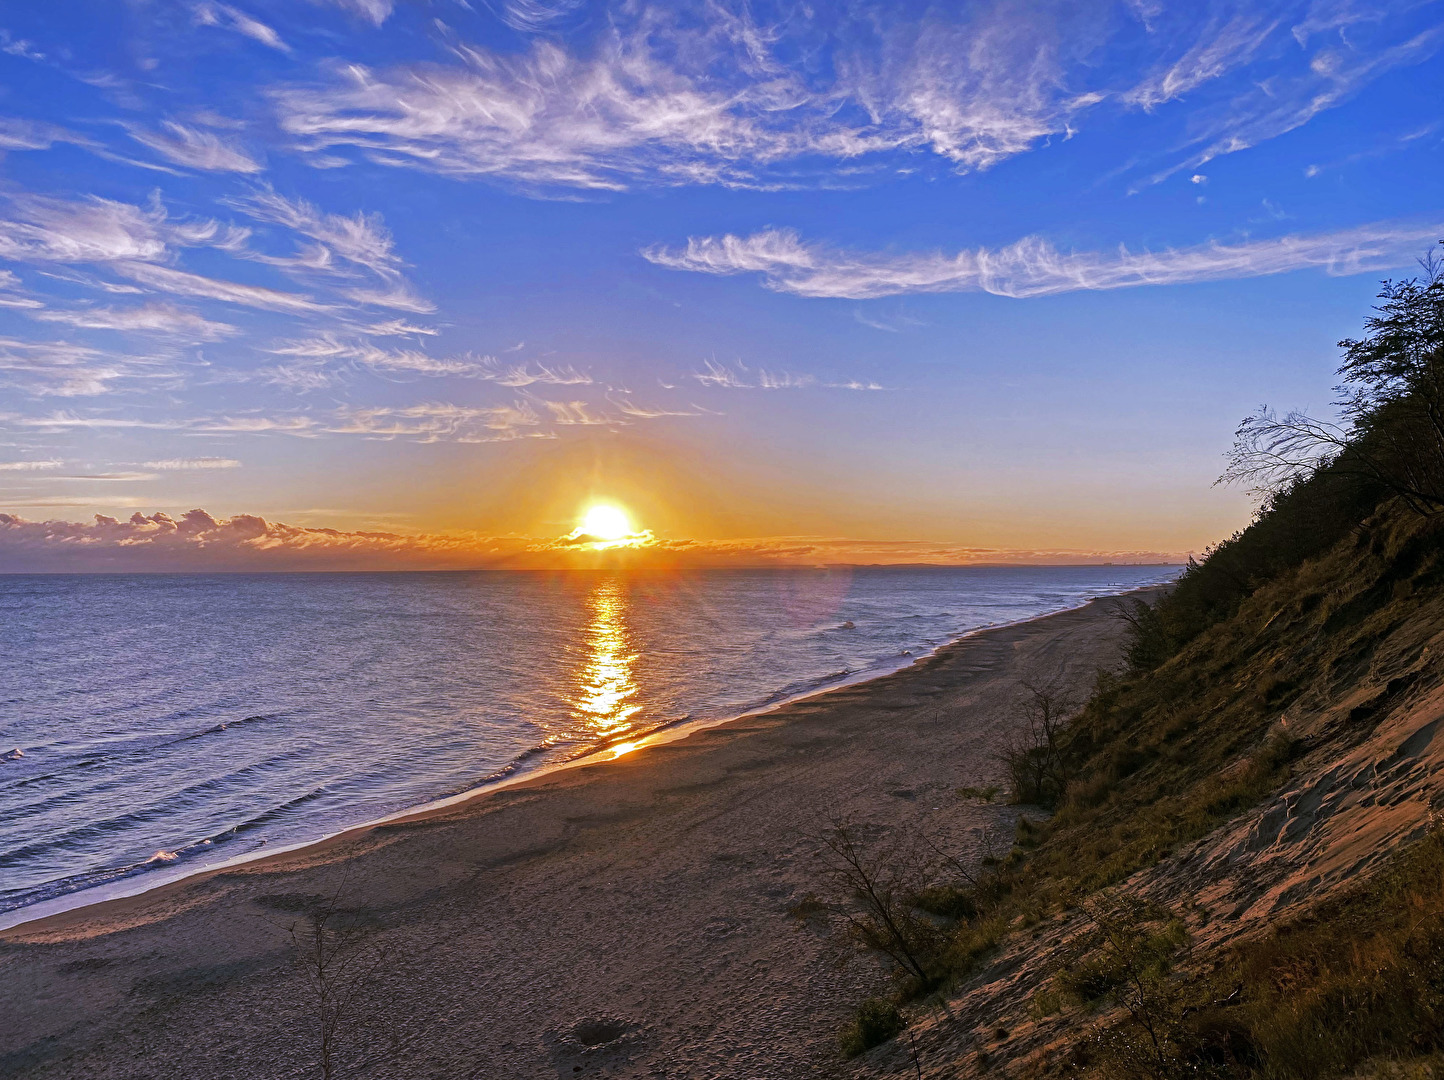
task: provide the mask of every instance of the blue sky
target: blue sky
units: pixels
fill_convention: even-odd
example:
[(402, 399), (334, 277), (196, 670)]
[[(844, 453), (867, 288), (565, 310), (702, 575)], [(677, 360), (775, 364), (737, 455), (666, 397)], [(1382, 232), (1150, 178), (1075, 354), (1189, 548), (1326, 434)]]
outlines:
[(382, 530), (396, 559), (445, 548), (455, 560), (508, 555), (569, 530), (588, 499), (619, 499), (654, 535), (731, 557), (942, 559), (1171, 556), (1200, 549), (1248, 519), (1247, 493), (1211, 488), (1236, 421), (1258, 403), (1327, 410), (1338, 339), (1357, 330), (1381, 277), (1402, 273), (1444, 233), (1439, 157), (1444, 141), (1444, 2), (1289, 2), (606, 4), (564, 0), (152, 0), (7, 6), (0, 21), (0, 508), (30, 546), (184, 536), (217, 550), (326, 546), (324, 527), (360, 551)]

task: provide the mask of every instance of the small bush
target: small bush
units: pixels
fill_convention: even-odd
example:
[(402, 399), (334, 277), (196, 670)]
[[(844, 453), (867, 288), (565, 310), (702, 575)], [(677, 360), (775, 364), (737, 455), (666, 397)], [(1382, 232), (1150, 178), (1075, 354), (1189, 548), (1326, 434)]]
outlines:
[(814, 893), (809, 892), (798, 901), (787, 908), (788, 915), (797, 920), (804, 922), (814, 919), (825, 917), (830, 911), (830, 907)]
[(858, 1009), (854, 1018), (843, 1029), (840, 1036), (843, 1054), (851, 1059), (891, 1039), (905, 1028), (905, 1021), (897, 1006), (887, 999), (874, 997), (864, 1001)]
[(943, 955), (943, 961), (948, 971), (955, 977), (967, 974), (979, 960), (994, 950), (1006, 935), (1009, 928), (1009, 920), (998, 915), (959, 925), (954, 931)]
[(1127, 973), (1117, 958), (1110, 955), (1094, 955), (1065, 966), (1054, 979), (1054, 986), (1059, 994), (1080, 1004), (1091, 1005), (1106, 998), (1127, 980)]
[(916, 906), (933, 915), (956, 920), (970, 920), (978, 914), (977, 897), (974, 889), (945, 885), (935, 885), (922, 889), (913, 900)]
[(997, 785), (982, 787), (969, 786), (959, 787), (956, 792), (958, 798), (966, 800), (975, 800), (985, 803), (992, 803), (1000, 789)]

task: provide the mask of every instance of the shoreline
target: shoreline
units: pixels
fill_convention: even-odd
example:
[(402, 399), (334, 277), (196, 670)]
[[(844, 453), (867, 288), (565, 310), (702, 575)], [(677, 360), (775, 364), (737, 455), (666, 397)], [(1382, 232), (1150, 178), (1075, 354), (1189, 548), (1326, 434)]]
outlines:
[[(766, 1076), (771, 1080), (803, 1080), (836, 1063), (835, 1032), (857, 1001), (878, 990), (878, 968), (864, 961), (839, 970), (830, 928), (799, 914), (829, 889), (815, 839), (831, 815), (842, 815), (876, 838), (919, 827), (965, 861), (982, 857), (991, 835), (1011, 835), (1019, 808), (958, 798), (958, 788), (997, 783), (995, 755), (1023, 725), (1018, 708), (1025, 684), (1044, 682), (1081, 697), (1100, 667), (1118, 663), (1123, 633), (1116, 597), (964, 637), (906, 668), (580, 768), (559, 769), (462, 802), (337, 835), (323, 842), (19, 925), (0, 933), (0, 1073), (34, 1080), (154, 1078), (159, 1052), (190, 1080), (296, 1077), (314, 1069), (314, 1004), (288, 928), (330, 897), (368, 921), (389, 958), (368, 989), (405, 1069), (351, 1069), (354, 1076), (435, 1075), (513, 1080), (550, 1076)], [(368, 1027), (352, 1034), (359, 1063)]]
[[(862, 686), (905, 672), (979, 635), (1018, 627), (1069, 612), (1082, 610), (1095, 603), (1156, 591), (1168, 585), (1148, 585), (1091, 598), (1082, 603), (1007, 622), (986, 624), (966, 631), (883, 671), (871, 666), (821, 687), (803, 691), (727, 717), (696, 720), (685, 719), (662, 724), (641, 735), (582, 750), (576, 756), (479, 783), (466, 789), (344, 827), (314, 838), (249, 852), (168, 875), (162, 870), (132, 872), (112, 883), (86, 887), (0, 913), (0, 935), (88, 908), (129, 900), (215, 874), (276, 859), (383, 826), (420, 819), (562, 771), (595, 766), (634, 753), (690, 737), (698, 733), (772, 713), (840, 691)], [(517, 768), (514, 760), (498, 771)]]

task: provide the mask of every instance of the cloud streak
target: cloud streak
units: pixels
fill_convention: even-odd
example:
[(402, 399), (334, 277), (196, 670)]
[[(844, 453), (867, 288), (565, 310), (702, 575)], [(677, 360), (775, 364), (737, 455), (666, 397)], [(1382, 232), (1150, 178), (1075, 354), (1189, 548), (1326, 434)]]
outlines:
[(196, 4), (193, 9), (193, 16), (197, 25), (218, 27), (239, 33), (273, 49), (289, 54), (291, 50), (274, 29), (227, 4), (206, 2)]
[(116, 381), (137, 374), (154, 373), (154, 365), (142, 359), (106, 354), (96, 349), (64, 341), (30, 342), (12, 338), (0, 338), (0, 385), (19, 388), (38, 396), (70, 397), (95, 395), (107, 392)]
[(692, 378), (705, 387), (727, 389), (789, 390), (816, 387), (827, 389), (862, 390), (882, 390), (881, 386), (873, 381), (864, 382), (853, 380), (841, 382), (824, 382), (812, 375), (762, 369), (751, 369), (739, 362), (734, 365), (721, 364), (713, 360), (706, 360), (702, 371), (692, 373)]
[(105, 263), (121, 260), (152, 261), (167, 255), (169, 239), (165, 212), (157, 206), (147, 208), (97, 197), (77, 202), (41, 196), (25, 196), (12, 200), (17, 213), (14, 219), (0, 219), (0, 259), (22, 262)]
[(202, 457), (198, 458), (174, 458), (145, 462), (143, 468), (160, 471), (201, 471), (238, 468), (242, 464), (239, 460), (219, 457)]
[(42, 321), (62, 323), (78, 328), (151, 333), (197, 341), (217, 341), (240, 332), (236, 326), (206, 319), (198, 314), (167, 303), (150, 303), (138, 307), (128, 308), (98, 307), (75, 310), (48, 309), (33, 312), (31, 317)]
[(203, 171), (253, 174), (263, 171), (263, 166), (235, 144), (211, 132), (167, 121), (162, 124), (163, 131), (156, 131), (136, 126), (129, 127), (128, 132), (131, 138), (176, 164)]
[(334, 310), (334, 306), (316, 301), (306, 295), (282, 291), (263, 286), (246, 284), (211, 278), (173, 268), (138, 262), (115, 263), (114, 270), (123, 276), (159, 291), (192, 298), (216, 300), (227, 303), (292, 314), (310, 314)]
[(1213, 243), (1157, 251), (1061, 252), (1041, 237), (1028, 237), (1001, 249), (978, 249), (949, 254), (937, 251), (899, 254), (852, 251), (804, 241), (794, 229), (769, 229), (746, 236), (693, 237), (682, 248), (650, 247), (641, 252), (650, 262), (669, 269), (719, 275), (758, 274), (769, 289), (809, 297), (868, 299), (910, 293), (945, 292), (985, 292), (1019, 299), (1082, 290), (1101, 290), (1263, 276), (1310, 268), (1341, 276), (1405, 266), (1444, 233), (1444, 223), (1382, 222), (1347, 230), (1227, 244)]

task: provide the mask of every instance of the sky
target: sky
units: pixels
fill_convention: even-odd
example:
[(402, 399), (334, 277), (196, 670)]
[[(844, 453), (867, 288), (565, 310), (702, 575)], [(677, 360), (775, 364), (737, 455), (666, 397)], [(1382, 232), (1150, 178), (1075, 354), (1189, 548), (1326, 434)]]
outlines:
[[(1340, 339), (1358, 333), (1382, 278), (1406, 275), (1444, 234), (1444, 3), (1439, 0), (1088, 0), (973, 3), (489, 0), (64, 0), (0, 6), (0, 571), (572, 565), (584, 558), (690, 564), (1179, 560), (1248, 523), (1250, 493), (1214, 485), (1238, 420), (1261, 404), (1329, 413)], [(596, 501), (625, 507), (635, 530), (621, 546), (593, 544), (577, 522)]]

